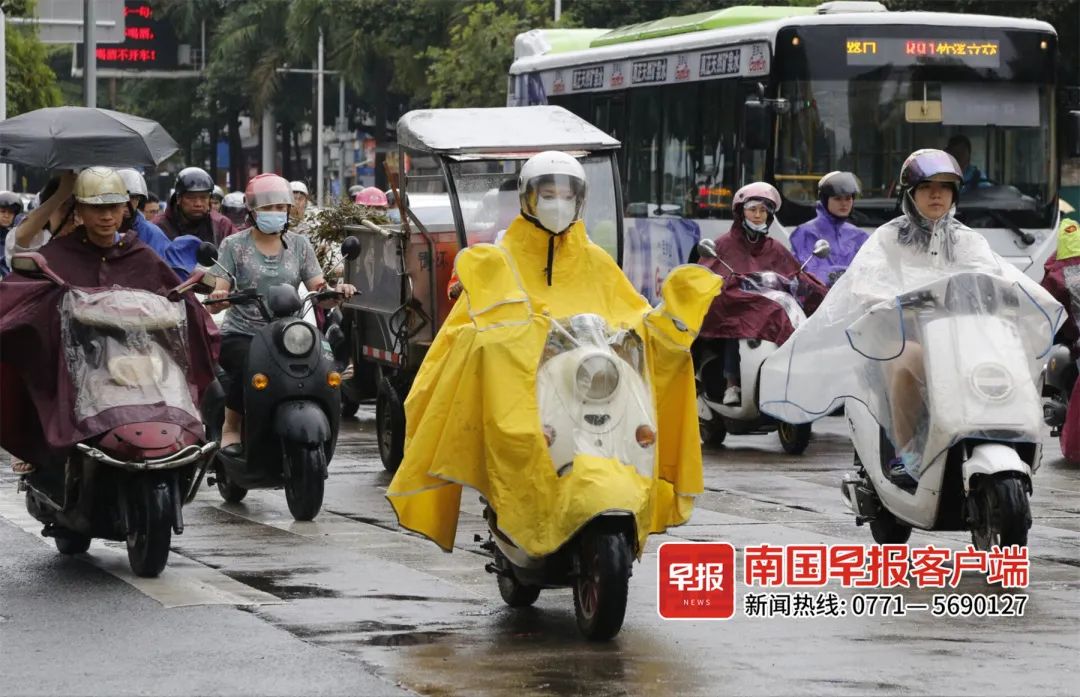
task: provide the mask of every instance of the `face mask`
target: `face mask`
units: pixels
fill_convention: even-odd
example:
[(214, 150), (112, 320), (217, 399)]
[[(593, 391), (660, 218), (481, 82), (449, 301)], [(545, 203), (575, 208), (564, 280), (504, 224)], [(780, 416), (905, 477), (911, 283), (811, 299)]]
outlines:
[(753, 223), (747, 219), (743, 219), (743, 224), (747, 237), (753, 241), (759, 239), (767, 233), (768, 227), (768, 223), (757, 224)]
[(280, 211), (257, 211), (255, 217), (256, 225), (261, 232), (268, 234), (279, 234), (284, 230), (288, 217), (286, 212)]
[(547, 230), (556, 234), (562, 234), (576, 219), (577, 199), (563, 199), (559, 198), (549, 199), (539, 198), (536, 204), (536, 216), (541, 225)]

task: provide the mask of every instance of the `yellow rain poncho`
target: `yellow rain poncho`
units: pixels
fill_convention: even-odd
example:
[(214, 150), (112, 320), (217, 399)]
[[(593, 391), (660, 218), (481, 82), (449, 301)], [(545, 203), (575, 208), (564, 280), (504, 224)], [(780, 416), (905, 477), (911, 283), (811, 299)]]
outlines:
[[(499, 245), (479, 245), (460, 253), (455, 266), (465, 291), (438, 334), (417, 375), (406, 403), (405, 457), (389, 488), (388, 498), (404, 527), (425, 535), (450, 552), (455, 539), (462, 485), (478, 490), (496, 512), (500, 531), (533, 558), (555, 552), (592, 518), (608, 510), (627, 510), (635, 516), (639, 555), (647, 535), (687, 521), (703, 485), (695, 391), (690, 345), (722, 280), (702, 266), (682, 266), (670, 275), (662, 290), (664, 301), (656, 310), (638, 293), (608, 254), (588, 240), (581, 221), (555, 240), (551, 286), (547, 285), (548, 233), (518, 216)], [(657, 425), (655, 476), (647, 478), (616, 460), (578, 454), (568, 475), (556, 475), (541, 428), (535, 379), (552, 321), (581, 313), (600, 314), (611, 327), (632, 328), (645, 340)]]

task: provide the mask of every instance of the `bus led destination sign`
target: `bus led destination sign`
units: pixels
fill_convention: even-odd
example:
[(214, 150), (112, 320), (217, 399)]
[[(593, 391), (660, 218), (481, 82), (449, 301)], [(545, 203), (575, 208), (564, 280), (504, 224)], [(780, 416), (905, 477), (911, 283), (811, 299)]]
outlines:
[(883, 65), (910, 65), (931, 63), (948, 64), (961, 64), (966, 66), (996, 68), (1000, 66), (999, 41), (991, 39), (931, 39), (909, 38), (847, 38), (846, 43), (846, 56), (848, 65), (878, 66)]

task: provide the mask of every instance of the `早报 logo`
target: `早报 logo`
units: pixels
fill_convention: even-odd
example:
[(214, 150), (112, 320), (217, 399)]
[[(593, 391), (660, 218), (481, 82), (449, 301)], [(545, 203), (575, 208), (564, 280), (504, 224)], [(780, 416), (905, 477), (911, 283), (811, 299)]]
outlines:
[(668, 542), (660, 545), (658, 552), (659, 569), (658, 598), (658, 612), (663, 619), (730, 619), (735, 613), (735, 590), (736, 576), (734, 547), (728, 543), (682, 543)]

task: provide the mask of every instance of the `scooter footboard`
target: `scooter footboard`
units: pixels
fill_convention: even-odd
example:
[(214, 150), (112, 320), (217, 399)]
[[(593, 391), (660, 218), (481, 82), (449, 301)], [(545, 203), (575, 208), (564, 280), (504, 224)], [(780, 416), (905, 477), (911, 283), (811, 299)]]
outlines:
[(276, 434), (286, 441), (302, 445), (321, 447), (332, 438), (331, 426), (323, 409), (316, 402), (297, 400), (283, 403), (275, 410), (274, 421)]

